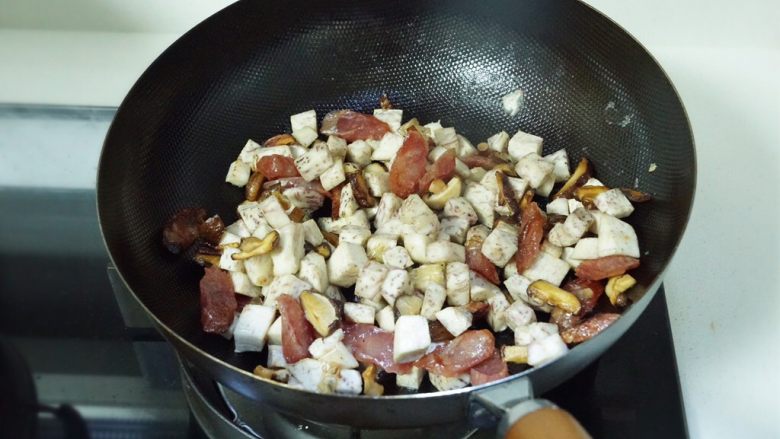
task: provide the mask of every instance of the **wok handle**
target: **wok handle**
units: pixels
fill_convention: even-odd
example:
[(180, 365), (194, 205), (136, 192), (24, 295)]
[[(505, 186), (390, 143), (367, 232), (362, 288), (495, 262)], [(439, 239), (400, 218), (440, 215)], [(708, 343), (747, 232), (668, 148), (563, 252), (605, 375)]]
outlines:
[(568, 412), (545, 400), (532, 399), (523, 401), (505, 412), (499, 426), (499, 437), (503, 436), (506, 439), (590, 439), (591, 437), (574, 417)]
[(472, 392), (469, 408), (469, 417), (471, 425), (477, 428), (497, 427), (497, 438), (510, 439), (587, 439), (592, 438), (573, 416), (565, 410), (559, 408), (548, 400), (534, 398), (533, 383), (525, 377)]

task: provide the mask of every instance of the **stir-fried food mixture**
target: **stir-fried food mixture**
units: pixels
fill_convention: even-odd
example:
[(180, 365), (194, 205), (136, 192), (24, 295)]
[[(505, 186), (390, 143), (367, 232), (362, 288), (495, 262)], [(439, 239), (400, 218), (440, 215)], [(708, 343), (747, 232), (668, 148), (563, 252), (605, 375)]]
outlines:
[(571, 169), (565, 148), (543, 156), (543, 139), (532, 134), (499, 132), (475, 146), (452, 127), (403, 119), (403, 113), (384, 100), (373, 116), (345, 109), (325, 115), (319, 127), (314, 109), (290, 117), (291, 133), (277, 134), (261, 143), (249, 140), (227, 171), (226, 182), (243, 189), (246, 200), (236, 207), (239, 219), (228, 226), (201, 208), (184, 209), (173, 216), (162, 232), (164, 245), (174, 253), (189, 251), (206, 270), (200, 284), (202, 330), (234, 340), (236, 351), (258, 358), (255, 375), (314, 392), (375, 395), (432, 390), (448, 390), (487, 383), (565, 355), (570, 346), (590, 339), (618, 320), (619, 310), (629, 302), (627, 292), (637, 281), (627, 272), (639, 266), (640, 250), (635, 230), (622, 220), (634, 211), (633, 204), (650, 200), (648, 195), (632, 189), (611, 188), (595, 178), (593, 165), (584, 157)]

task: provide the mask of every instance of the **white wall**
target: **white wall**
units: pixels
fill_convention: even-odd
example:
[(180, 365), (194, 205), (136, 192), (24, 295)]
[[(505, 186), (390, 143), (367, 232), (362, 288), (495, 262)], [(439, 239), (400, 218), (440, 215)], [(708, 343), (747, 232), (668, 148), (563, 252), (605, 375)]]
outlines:
[[(180, 35), (206, 17), (231, 3), (227, 0), (74, 0), (62, 1), (40, 0), (0, 0), (0, 102), (100, 105), (117, 105), (135, 80), (155, 57)], [(780, 11), (775, 0), (719, 1), (695, 0), (679, 1), (675, 0), (637, 1), (615, 0), (589, 0), (590, 4), (613, 18), (659, 56), (664, 48), (699, 47), (721, 47), (778, 48), (780, 43)]]
[(59, 1), (45, 0), (0, 0), (0, 28), (44, 30), (146, 33), (181, 33), (189, 29), (202, 20), (233, 2), (229, 0), (76, 0)]
[(0, 0), (0, 61), (0, 102), (96, 105), (117, 106), (135, 80), (156, 57), (161, 52), (183, 33), (204, 19), (233, 2), (225, 0), (70, 0), (66, 1), (36, 0)]

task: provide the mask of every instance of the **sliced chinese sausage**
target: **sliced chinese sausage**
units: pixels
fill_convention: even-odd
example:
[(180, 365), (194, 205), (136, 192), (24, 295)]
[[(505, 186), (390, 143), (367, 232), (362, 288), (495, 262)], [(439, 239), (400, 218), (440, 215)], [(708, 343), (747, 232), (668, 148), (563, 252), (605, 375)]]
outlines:
[(349, 142), (360, 140), (380, 140), (386, 133), (391, 131), (389, 125), (373, 116), (349, 110), (341, 110), (328, 113), (324, 118), (322, 122), (321, 133), (327, 135), (334, 135), (342, 138)]
[(315, 339), (314, 331), (305, 317), (304, 311), (298, 301), (290, 295), (284, 294), (277, 299), (278, 307), (281, 315), (282, 323), (282, 349), (285, 360), (289, 363), (294, 363), (309, 356), (308, 348)]
[(471, 385), (474, 386), (484, 384), (498, 380), (508, 376), (508, 368), (506, 362), (505, 363), (497, 349), (491, 357), (475, 366), (470, 371)]
[(441, 375), (452, 377), (468, 372), (471, 368), (490, 358), (495, 352), (495, 338), (489, 330), (469, 330), (452, 340), (442, 347), (427, 355), (417, 362), (418, 366), (423, 367), (431, 372)]
[(437, 346), (419, 359), (414, 362), (414, 366), (420, 368), (437, 373), (442, 368), (440, 355), (443, 350), (445, 346), (444, 344)]
[(579, 317), (579, 313), (577, 314), (570, 313), (558, 307), (554, 307), (551, 312), (549, 322), (557, 325), (560, 331), (573, 327), (581, 322), (581, 318)]
[(257, 170), (264, 176), (266, 180), (270, 181), (282, 178), (291, 177), (298, 177), (300, 175), (293, 159), (290, 157), (275, 154), (260, 157), (257, 163)]
[(530, 202), (521, 210), (521, 219), (520, 232), (518, 238), (518, 248), (515, 259), (518, 273), (522, 273), (531, 266), (541, 250), (541, 243), (544, 236), (544, 228), (546, 220), (544, 215), (536, 202)]
[(172, 253), (177, 254), (191, 246), (200, 235), (199, 228), (206, 218), (206, 213), (204, 209), (200, 208), (184, 208), (170, 218), (163, 231), (163, 245)]
[(237, 304), (236, 312), (240, 313), (247, 304), (251, 303), (251, 302), (253, 298), (252, 297), (241, 294), (236, 293), (235, 296), (234, 294)]
[(578, 278), (574, 278), (563, 285), (562, 289), (572, 293), (580, 300), (582, 306), (578, 315), (583, 316), (591, 312), (595, 307), (599, 299), (606, 289), (602, 282)]
[(482, 254), (480, 249), (477, 249), (466, 247), (466, 262), (470, 269), (478, 274), (490, 282), (497, 285), (500, 281), (497, 269), (496, 268), (489, 259)]
[(389, 175), (389, 185), (392, 192), (399, 197), (404, 198), (418, 191), (419, 184), (421, 179), (426, 172), (428, 149), (426, 142), (422, 135), (416, 131), (410, 131), (408, 136), (399, 150), (391, 167)]
[(453, 150), (448, 150), (441, 155), (425, 173), (421, 179), (418, 189), (421, 194), (427, 193), (430, 186), (431, 182), (437, 179), (441, 179), (445, 182), (451, 179), (455, 172), (455, 154)]
[(561, 332), (561, 336), (564, 341), (569, 344), (583, 342), (599, 334), (616, 321), (620, 316), (620, 314), (614, 313), (598, 313), (579, 324)]
[(407, 373), (411, 370), (412, 364), (397, 364), (393, 359), (394, 334), (369, 324), (346, 324), (343, 326), (344, 332), (344, 337), (343, 342), (351, 351), (357, 360), (375, 365), (390, 373)]
[(639, 259), (620, 255), (613, 255), (595, 259), (585, 260), (576, 268), (575, 273), (578, 278), (589, 280), (600, 280), (621, 275), (632, 269), (637, 268), (640, 264)]
[(228, 273), (216, 267), (206, 267), (204, 275), (199, 284), (200, 288), (201, 322), (204, 332), (213, 333), (221, 333), (228, 330), (235, 316), (238, 306), (232, 281)]
[(475, 235), (466, 242), (465, 255), (466, 264), (468, 265), (470, 269), (478, 274), (490, 282), (497, 285), (500, 281), (498, 272), (496, 267), (481, 251), (482, 243), (482, 239), (479, 239), (477, 235)]

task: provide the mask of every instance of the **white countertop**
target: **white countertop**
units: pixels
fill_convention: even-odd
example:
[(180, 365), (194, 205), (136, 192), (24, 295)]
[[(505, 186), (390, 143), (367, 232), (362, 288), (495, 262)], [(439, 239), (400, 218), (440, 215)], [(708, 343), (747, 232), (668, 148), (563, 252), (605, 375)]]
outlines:
[[(689, 114), (697, 144), (698, 178), (694, 212), (685, 237), (665, 280), (689, 431), (695, 438), (777, 437), (780, 433), (777, 423), (780, 358), (780, 247), (779, 221), (780, 151), (780, 3), (773, 0), (750, 0), (742, 2), (657, 0), (653, 1), (589, 0), (591, 4), (625, 27), (654, 54), (676, 85)], [(0, 102), (116, 106), (147, 65), (183, 32), (229, 2), (224, 0), (104, 1), (75, 0), (61, 4), (46, 2), (47, 14), (40, 14), (44, 0), (0, 1)], [(83, 172), (68, 172), (68, 186), (93, 186), (96, 156), (80, 165)], [(7, 171), (12, 156), (20, 156), (6, 147), (0, 169)], [(0, 183), (9, 184), (8, 175)]]

